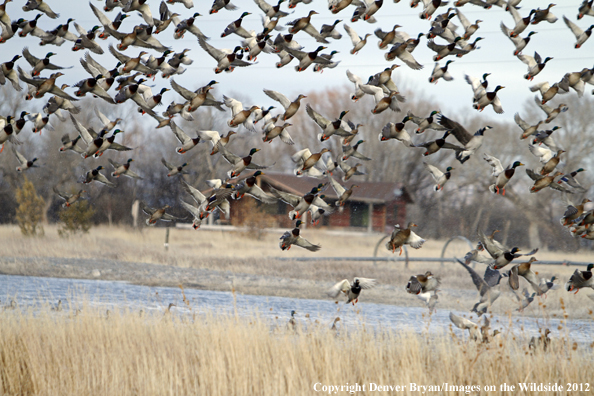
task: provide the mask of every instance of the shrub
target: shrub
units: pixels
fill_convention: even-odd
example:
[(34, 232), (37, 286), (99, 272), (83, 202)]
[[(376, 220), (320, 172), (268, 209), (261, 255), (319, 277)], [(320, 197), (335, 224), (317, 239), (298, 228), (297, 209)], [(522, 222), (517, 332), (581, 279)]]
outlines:
[(86, 200), (80, 200), (61, 210), (59, 216), (61, 224), (58, 232), (61, 237), (67, 237), (71, 234), (75, 234), (79, 232), (87, 233), (91, 227), (91, 220), (95, 211)]
[(247, 227), (249, 231), (246, 235), (247, 236), (254, 239), (261, 240), (265, 234), (265, 229), (269, 227), (273, 227), (276, 225), (276, 221), (275, 217), (266, 212), (263, 205), (258, 204), (258, 202), (250, 197), (245, 197), (241, 200), (247, 200), (242, 207), (242, 213), (243, 215), (238, 224)]
[(44, 235), (44, 231), (42, 225), (39, 223), (43, 220), (44, 207), (45, 203), (42, 197), (38, 196), (32, 182), (30, 182), (25, 175), (24, 182), (21, 188), (16, 190), (16, 200), (19, 205), (16, 211), (16, 218), (21, 230), (22, 234), (26, 236)]

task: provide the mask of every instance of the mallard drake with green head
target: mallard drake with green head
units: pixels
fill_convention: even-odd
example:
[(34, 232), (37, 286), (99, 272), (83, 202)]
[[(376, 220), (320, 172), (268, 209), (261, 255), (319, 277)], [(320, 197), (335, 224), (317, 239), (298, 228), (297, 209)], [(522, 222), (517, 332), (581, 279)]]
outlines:
[(87, 158), (95, 154), (103, 144), (104, 136), (107, 132), (102, 131), (98, 134), (91, 128), (86, 129), (71, 113), (70, 117), (75, 127), (86, 146), (86, 147), (81, 154), (83, 158)]
[(18, 33), (19, 37), (26, 37), (30, 32), (33, 37), (34, 36), (42, 38), (45, 34), (45, 32), (37, 26), (38, 19), (43, 15), (38, 13), (35, 18), (31, 20), (22, 22), (20, 25), (21, 31)]
[(6, 82), (6, 78), (10, 81), (14, 89), (18, 91), (22, 89), (19, 84), (19, 78), (16, 73), (14, 69), (14, 65), (17, 60), (23, 56), (15, 55), (10, 61), (2, 63), (0, 66), (0, 85), (4, 85)]
[(186, 162), (179, 166), (175, 166), (169, 163), (163, 158), (161, 160), (162, 163), (168, 170), (169, 171), (167, 175), (168, 177), (185, 174), (189, 174), (188, 170), (183, 169), (189, 164)]
[(531, 21), (532, 16), (537, 10), (531, 10), (527, 17), (521, 17), (521, 16), (515, 7), (509, 7), (509, 11), (514, 19), (515, 25), (513, 29), (509, 33), (509, 37), (517, 37), (521, 33), (527, 28)]
[(165, 211), (171, 207), (168, 204), (161, 208), (153, 208), (148, 206), (142, 201), (140, 201), (140, 206), (143, 212), (149, 216), (145, 223), (149, 226), (153, 226), (160, 220), (166, 221), (170, 221), (179, 220), (180, 218), (174, 216), (167, 213)]
[(489, 265), (491, 268), (497, 270), (502, 268), (511, 263), (513, 260), (522, 256), (531, 256), (538, 252), (538, 248), (537, 248), (526, 254), (519, 254), (520, 249), (518, 247), (514, 247), (510, 250), (508, 250), (492, 238), (488, 237), (481, 231), (479, 231), (479, 237), (482, 244), (485, 249), (491, 256), (493, 260)]
[(176, 152), (180, 154), (184, 154), (195, 147), (199, 144), (201, 140), (201, 136), (199, 135), (193, 138), (188, 135), (178, 126), (174, 123), (176, 122), (170, 121), (169, 125), (176, 138), (177, 138), (181, 145), (180, 147), (176, 148)]
[(326, 58), (319, 55), (319, 52), (327, 48), (328, 47), (322, 46), (318, 46), (315, 50), (311, 52), (307, 52), (285, 47), (285, 51), (286, 51), (291, 55), (299, 60), (299, 65), (295, 66), (295, 70), (299, 72), (305, 71), (308, 67), (314, 63), (322, 65), (329, 66), (333, 62)]
[(108, 103), (115, 104), (113, 99), (105, 90), (99, 83), (99, 80), (103, 78), (103, 75), (100, 74), (95, 77), (82, 80), (73, 85), (79, 89), (74, 93), (78, 97), (82, 97), (89, 93), (90, 93), (108, 102)]
[(346, 304), (351, 303), (354, 305), (358, 303), (359, 295), (363, 289), (370, 289), (376, 286), (377, 282), (375, 279), (363, 278), (359, 277), (355, 277), (352, 283), (345, 279), (339, 282), (332, 287), (327, 293), (331, 298), (337, 298), (341, 292), (346, 295), (347, 299)]
[(321, 142), (329, 139), (332, 135), (336, 134), (340, 136), (349, 136), (351, 129), (347, 122), (342, 119), (349, 111), (349, 110), (342, 111), (338, 119), (331, 121), (315, 111), (308, 103), (306, 106), (306, 112), (310, 117), (322, 130), (322, 134), (318, 136)]
[(455, 55), (464, 54), (468, 51), (463, 51), (462, 49), (456, 48), (457, 44), (462, 38), (457, 36), (453, 42), (445, 45), (440, 45), (436, 44), (433, 40), (428, 40), (427, 47), (436, 53), (432, 59), (436, 62), (444, 58), (449, 55)]
[[(119, 151), (129, 151), (133, 149), (115, 142), (116, 135), (125, 132), (119, 129), (115, 129), (110, 137), (104, 138), (102, 143), (98, 150), (93, 154), (94, 158), (98, 158), (102, 156), (105, 151), (109, 149)], [(104, 134), (106, 132), (101, 132)]]
[(429, 129), (440, 131), (444, 131), (448, 129), (438, 123), (438, 117), (436, 117), (439, 113), (439, 111), (432, 111), (429, 116), (425, 118), (415, 116), (410, 109), (407, 113), (407, 120), (402, 122), (411, 121), (419, 126), (418, 127), (415, 133), (422, 133)]
[(108, 159), (109, 162), (114, 169), (111, 175), (116, 178), (122, 175), (135, 179), (143, 179), (139, 175), (134, 172), (130, 170), (131, 162), (135, 161), (131, 157), (125, 163), (121, 164), (110, 159)]
[(341, 20), (336, 19), (332, 25), (323, 24), (319, 31), (320, 36), (324, 38), (326, 38), (330, 37), (336, 40), (342, 39), (342, 35), (336, 30), (336, 26), (343, 20)]
[(528, 73), (523, 77), (528, 80), (532, 81), (534, 77), (542, 71), (546, 65), (547, 62), (553, 59), (552, 57), (548, 57), (543, 60), (539, 54), (535, 52), (533, 57), (528, 55), (519, 55), (517, 56), (521, 61), (527, 65), (528, 69)]
[(439, 66), (439, 62), (436, 62), (434, 68), (430, 77), (429, 78), (429, 82), (437, 84), (438, 80), (441, 78), (445, 80), (446, 81), (452, 81), (453, 79), (452, 75), (448, 72), (448, 68), (449, 64), (453, 62), (453, 60), (448, 60), (443, 67)]
[(527, 46), (531, 39), (531, 36), (539, 32), (533, 31), (529, 32), (527, 36), (523, 38), (518, 35), (514, 37), (510, 36), (511, 30), (501, 21), (500, 27), (505, 36), (511, 40), (515, 47), (513, 54), (515, 56), (521, 54), (522, 50)]
[(104, 184), (109, 187), (114, 188), (117, 186), (108, 180), (104, 175), (100, 173), (100, 170), (104, 169), (103, 165), (96, 168), (86, 172), (86, 174), (79, 179), (79, 182), (86, 184), (93, 182), (91, 181), (96, 181), (100, 183)]
[(13, 145), (12, 150), (20, 164), (16, 169), (19, 172), (25, 171), (29, 169), (34, 167), (38, 167), (39, 166), (34, 164), (37, 160), (37, 158), (33, 158), (32, 160), (28, 160), (26, 157), (16, 150), (16, 149)]
[(70, 194), (62, 192), (60, 192), (56, 187), (53, 188), (54, 193), (64, 200), (62, 207), (69, 207), (80, 199), (81, 199), (83, 193), (87, 193), (86, 192), (85, 190), (80, 190), (76, 193)]
[(43, 129), (46, 129), (52, 131), (54, 130), (53, 126), (49, 122), (49, 115), (44, 117), (42, 113), (34, 113), (27, 116), (29, 121), (33, 122), (33, 128), (31, 129), (33, 133), (37, 133), (37, 132), (41, 133)]
[(357, 151), (359, 146), (360, 145), (366, 142), (364, 141), (366, 140), (360, 140), (354, 145), (343, 145), (342, 148), (343, 153), (342, 160), (345, 161), (349, 159), (351, 157), (366, 161), (370, 161), (372, 159), (363, 155)]
[(60, 152), (64, 152), (68, 150), (71, 150), (79, 154), (83, 154), (84, 150), (78, 146), (77, 147), (77, 143), (81, 138), (80, 134), (73, 139), (70, 139), (69, 134), (68, 135), (67, 133), (63, 135), (61, 139), (62, 145), (59, 150)]
[(511, 179), (515, 173), (515, 169), (519, 166), (524, 166), (524, 164), (519, 161), (513, 162), (508, 168), (504, 169), (499, 159), (484, 152), (483, 158), (492, 168), (492, 175), (495, 179), (495, 184), (489, 185), (489, 191), (496, 194), (501, 193), (505, 197), (505, 187)]
[(391, 139), (395, 139), (401, 142), (408, 147), (415, 147), (411, 140), (410, 134), (406, 131), (405, 126), (405, 121), (409, 119), (408, 115), (403, 121), (404, 122), (396, 123), (390, 122), (383, 127), (381, 132), (378, 136), (380, 142), (387, 141)]
[(288, 213), (289, 218), (292, 220), (299, 219), (305, 213), (306, 213), (312, 204), (325, 209), (328, 209), (328, 213), (332, 213), (332, 209), (318, 196), (321, 191), (325, 189), (325, 184), (320, 184), (317, 186), (312, 188), (311, 191), (301, 196), (278, 190), (272, 187), (271, 186), (270, 192), (276, 197), (285, 202), (293, 207), (293, 210)]
[(461, 163), (466, 162), (482, 145), (484, 138), (484, 134), (487, 130), (494, 129), (490, 126), (486, 126), (477, 130), (474, 134), (470, 134), (461, 124), (446, 117), (442, 114), (438, 114), (436, 117), (439, 124), (441, 125), (455, 137), (464, 147), (463, 151), (456, 151), (456, 159)]
[(566, 290), (569, 292), (576, 290), (574, 294), (577, 294), (581, 288), (589, 287), (594, 289), (594, 279), (592, 271), (594, 268), (594, 264), (590, 263), (587, 267), (586, 271), (576, 270), (572, 276), (569, 279), (565, 286)]
[(27, 22), (23, 18), (19, 18), (18, 20), (10, 22), (7, 24), (3, 25), (6, 29), (2, 29), (2, 33), (0, 37), (0, 43), (5, 43), (15, 35), (22, 24)]
[(25, 111), (22, 111), (19, 118), (12, 118), (10, 122), (13, 126), (14, 133), (17, 135), (22, 131), (25, 125), (28, 120), (29, 119), (25, 118), (28, 114), (29, 116), (31, 114)]
[(12, 116), (8, 116), (5, 120), (0, 118), (0, 127), (3, 129), (0, 129), (0, 143), (2, 146), (0, 153), (4, 150), (4, 146), (7, 141), (9, 141), (14, 144), (22, 144), (22, 142), (18, 141), (14, 132), (14, 128), (12, 124), (11, 125)]
[(298, 312), (294, 310), (292, 310), (291, 313), (291, 317), (287, 323), (287, 329), (295, 331), (297, 328), (297, 321), (295, 317), (295, 314)]
[(443, 190), (444, 186), (451, 177), (452, 173), (450, 172), (455, 168), (447, 167), (446, 172), (443, 172), (438, 168), (425, 162), (422, 162), (431, 175), (436, 183), (434, 187), (434, 191), (438, 191)]
[(253, 64), (238, 58), (236, 53), (241, 50), (241, 46), (236, 46), (232, 51), (224, 49), (218, 49), (208, 44), (204, 38), (200, 37), (198, 40), (201, 47), (213, 58), (217, 61), (217, 67), (214, 69), (216, 74), (226, 71), (232, 72), (235, 67), (245, 67), (249, 66)]
[(486, 94), (486, 90), (488, 85), (487, 77), (492, 73), (484, 73), (482, 77), (482, 81), (478, 78), (465, 74), (465, 79), (468, 84), (470, 84), (473, 90), (473, 104), (479, 99)]
[(91, 30), (87, 31), (75, 22), (74, 21), (74, 25), (79, 35), (72, 48), (72, 51), (78, 51), (84, 49), (88, 49), (94, 53), (99, 54), (103, 54), (104, 52), (103, 48), (94, 40), (97, 36), (100, 26), (94, 26)]
[(242, 158), (236, 155), (231, 152), (223, 145), (219, 142), (217, 145), (219, 151), (223, 156), (227, 162), (232, 165), (232, 170), (228, 171), (228, 176), (231, 178), (239, 176), (240, 173), (246, 169), (260, 170), (268, 168), (273, 165), (267, 166), (262, 166), (252, 162), (252, 156), (261, 149), (253, 148), (251, 149), (248, 155)]
[(27, 61), (33, 68), (30, 75), (38, 76), (42, 70), (46, 69), (51, 70), (59, 70), (64, 69), (71, 68), (73, 67), (62, 67), (55, 65), (50, 62), (50, 57), (58, 54), (52, 52), (48, 52), (45, 57), (41, 59), (34, 56), (30, 53), (28, 47), (23, 47), (23, 56)]
[(563, 19), (568, 28), (570, 29), (576, 38), (576, 42), (574, 46), (577, 49), (581, 47), (587, 40), (591, 35), (594, 28), (594, 25), (592, 25), (584, 31), (578, 26), (574, 23), (570, 21), (567, 17), (563, 16)]
[(315, 252), (321, 249), (321, 245), (315, 245), (311, 243), (301, 236), (299, 227), (301, 226), (302, 222), (301, 220), (297, 220), (295, 227), (292, 231), (287, 231), (282, 235), (280, 239), (279, 246), (283, 251), (288, 250), (294, 245), (301, 247), (310, 251)]
[(202, 14), (196, 12), (189, 18), (180, 21), (176, 23), (179, 19), (177, 18), (173, 20), (176, 25), (174, 33), (174, 39), (180, 39), (184, 37), (186, 31), (188, 31), (197, 37), (199, 41), (202, 40), (208, 40), (209, 38), (202, 33), (195, 23), (198, 16), (202, 16)]
[(253, 36), (246, 29), (241, 26), (243, 19), (247, 16), (252, 14), (248, 12), (243, 12), (241, 16), (236, 20), (227, 25), (227, 26), (224, 30), (220, 37), (225, 37), (232, 34), (236, 34), (241, 37), (246, 38), (250, 38)]
[(450, 149), (455, 150), (461, 152), (465, 150), (464, 148), (450, 143), (445, 141), (447, 137), (452, 132), (446, 131), (442, 138), (419, 144), (413, 145), (413, 147), (417, 147), (424, 148), (425, 152), (422, 156), (427, 156), (435, 153), (441, 149)]
[(269, 204), (273, 204), (277, 202), (277, 198), (266, 193), (265, 193), (257, 183), (257, 177), (265, 173), (259, 170), (249, 176), (243, 182), (237, 183), (234, 189), (233, 198), (238, 200), (242, 198), (246, 194), (247, 194), (264, 203)]
[(234, 11), (238, 8), (229, 1), (231, 0), (214, 0), (213, 4), (209, 12), (209, 14), (214, 14), (223, 9)]
[(580, 168), (575, 171), (565, 174), (559, 179), (558, 184), (565, 183), (572, 187), (578, 191), (582, 192), (586, 192), (587, 190), (574, 178), (576, 177), (578, 173), (583, 172), (586, 170), (582, 168)]
[(497, 92), (506, 87), (499, 85), (492, 91), (487, 92), (476, 101), (473, 106), (476, 110), (483, 111), (488, 105), (492, 105), (494, 111), (498, 114), (502, 114), (504, 113), (501, 102), (498, 96), (497, 97)]
[(394, 253), (396, 249), (400, 249), (400, 256), (403, 250), (402, 246), (406, 244), (410, 246), (415, 249), (421, 248), (425, 241), (425, 240), (420, 237), (412, 231), (412, 227), (418, 227), (414, 222), (409, 222), (406, 229), (400, 229), (399, 225), (395, 225), (395, 228), (392, 233), (389, 241), (385, 245), (388, 250)]

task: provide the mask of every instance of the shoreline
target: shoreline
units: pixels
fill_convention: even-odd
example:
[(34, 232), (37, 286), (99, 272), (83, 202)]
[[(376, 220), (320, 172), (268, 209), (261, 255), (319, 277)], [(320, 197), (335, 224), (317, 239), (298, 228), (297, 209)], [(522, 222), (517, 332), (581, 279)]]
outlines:
[[(0, 257), (0, 275), (10, 275), (129, 282), (131, 284), (150, 287), (179, 287), (205, 290), (235, 292), (240, 294), (292, 298), (300, 299), (331, 300), (325, 293), (335, 282), (311, 279), (255, 274), (203, 268), (194, 268), (106, 259), (64, 258), (46, 257)], [(552, 292), (557, 294), (542, 301), (535, 300), (523, 313), (515, 311), (516, 301), (511, 293), (504, 293), (498, 302), (494, 304), (492, 312), (499, 315), (510, 314), (515, 317), (527, 317), (542, 318), (547, 316), (560, 318), (564, 312), (556, 308), (554, 302), (558, 297), (568, 301), (570, 296), (561, 287)], [(360, 301), (371, 303), (408, 307), (425, 307), (424, 303), (404, 290), (404, 285), (382, 284), (379, 277), (380, 282), (374, 289), (365, 290)], [(478, 298), (478, 294), (475, 288), (441, 288), (437, 309), (446, 310), (469, 311)], [(579, 312), (569, 309), (571, 319), (583, 319), (592, 317), (587, 311)], [(264, 259), (269, 264), (277, 260), (272, 258)], [(342, 295), (337, 301), (343, 301)], [(548, 303), (551, 307), (545, 310)]]

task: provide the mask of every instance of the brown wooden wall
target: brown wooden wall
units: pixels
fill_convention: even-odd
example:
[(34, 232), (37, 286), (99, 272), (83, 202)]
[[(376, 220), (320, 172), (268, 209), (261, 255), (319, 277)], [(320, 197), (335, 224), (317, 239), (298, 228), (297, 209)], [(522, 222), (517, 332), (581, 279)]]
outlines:
[[(403, 199), (382, 204), (374, 204), (372, 215), (372, 229), (376, 232), (391, 232), (395, 224), (406, 225), (406, 205)], [(269, 227), (290, 228), (294, 226), (294, 222), (289, 219), (288, 212), (293, 209), (288, 205), (283, 203), (275, 205), (265, 205), (259, 204), (265, 211), (267, 215), (271, 220)], [(347, 202), (341, 212), (340, 208), (336, 208), (335, 212), (327, 217), (325, 221), (321, 221), (316, 227), (326, 227), (347, 228), (351, 227), (351, 205)], [(254, 199), (247, 195), (238, 201), (231, 200), (231, 219), (230, 223), (233, 225), (240, 225), (244, 223), (246, 212), (255, 206), (247, 201)], [(314, 227), (310, 223), (309, 217), (307, 227)], [(227, 223), (222, 215), (223, 223)], [(276, 213), (283, 210), (285, 213)]]

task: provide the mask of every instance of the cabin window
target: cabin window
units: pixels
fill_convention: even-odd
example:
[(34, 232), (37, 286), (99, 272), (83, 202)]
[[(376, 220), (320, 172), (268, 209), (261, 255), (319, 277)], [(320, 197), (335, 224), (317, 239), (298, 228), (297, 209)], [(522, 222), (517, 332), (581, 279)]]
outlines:
[(364, 203), (356, 202), (350, 202), (350, 227), (367, 227), (369, 223), (369, 205)]

